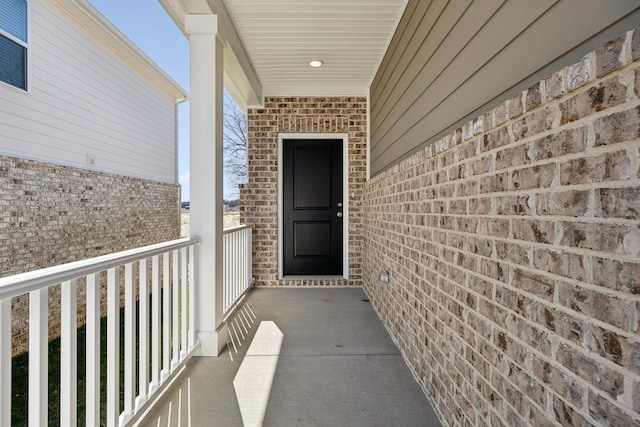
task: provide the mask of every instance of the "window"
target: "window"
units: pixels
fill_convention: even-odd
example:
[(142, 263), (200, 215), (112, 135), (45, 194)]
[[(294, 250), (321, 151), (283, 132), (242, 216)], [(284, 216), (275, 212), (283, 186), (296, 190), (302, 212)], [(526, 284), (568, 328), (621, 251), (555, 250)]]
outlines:
[(27, 0), (0, 0), (0, 81), (24, 90), (27, 90), (27, 57), (28, 43), (27, 32)]

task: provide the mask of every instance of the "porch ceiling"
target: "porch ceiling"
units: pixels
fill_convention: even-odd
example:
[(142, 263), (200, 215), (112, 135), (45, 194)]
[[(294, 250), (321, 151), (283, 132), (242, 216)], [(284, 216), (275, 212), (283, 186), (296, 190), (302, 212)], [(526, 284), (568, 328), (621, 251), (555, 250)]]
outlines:
[[(369, 95), (369, 88), (406, 6), (406, 0), (158, 0), (184, 32), (185, 14), (215, 13), (220, 17), (227, 44), (225, 51), (226, 86), (242, 106), (260, 104), (262, 96), (292, 96)], [(321, 59), (325, 65), (318, 69), (310, 68), (310, 59)]]
[[(228, 10), (250, 57), (262, 85), (264, 95), (304, 95), (351, 94), (366, 95), (380, 63), (405, 8), (407, 0), (224, 0)], [(324, 60), (324, 66), (318, 69), (311, 68), (308, 63), (312, 59)]]

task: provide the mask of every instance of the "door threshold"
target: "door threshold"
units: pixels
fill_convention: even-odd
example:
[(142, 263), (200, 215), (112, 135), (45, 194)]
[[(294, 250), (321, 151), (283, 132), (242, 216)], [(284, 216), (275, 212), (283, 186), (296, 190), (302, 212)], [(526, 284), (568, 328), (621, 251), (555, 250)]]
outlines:
[(349, 280), (341, 275), (287, 275), (280, 278), (283, 280), (337, 280)]

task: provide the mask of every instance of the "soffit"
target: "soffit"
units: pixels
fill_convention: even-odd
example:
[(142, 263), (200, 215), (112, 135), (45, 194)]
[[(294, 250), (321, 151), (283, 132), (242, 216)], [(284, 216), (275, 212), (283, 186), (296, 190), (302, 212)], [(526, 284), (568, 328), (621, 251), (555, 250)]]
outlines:
[(193, 14), (209, 14), (211, 11), (206, 1), (207, 0), (158, 0), (181, 30), (184, 30), (184, 17), (186, 13)]
[[(407, 0), (223, 0), (261, 83), (263, 95), (367, 95), (372, 81), (405, 8)], [(318, 58), (324, 61), (324, 66), (313, 70), (308, 64), (309, 60)]]

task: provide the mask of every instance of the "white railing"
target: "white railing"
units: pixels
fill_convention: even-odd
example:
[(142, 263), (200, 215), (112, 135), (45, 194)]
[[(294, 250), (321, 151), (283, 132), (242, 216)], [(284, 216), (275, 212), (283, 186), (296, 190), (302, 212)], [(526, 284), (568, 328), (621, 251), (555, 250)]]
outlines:
[[(191, 304), (194, 299), (194, 286), (191, 273), (194, 269), (194, 248), (200, 240), (187, 238), (48, 268), (0, 279), (0, 426), (11, 425), (11, 389), (12, 339), (11, 320), (12, 298), (29, 294), (29, 324), (28, 417), (30, 426), (46, 426), (48, 422), (48, 388), (49, 288), (59, 284), (61, 288), (60, 426), (77, 425), (77, 401), (86, 399), (86, 425), (100, 425), (100, 373), (106, 369), (106, 420), (101, 421), (108, 426), (128, 425), (143, 412), (182, 367), (198, 347), (194, 333), (194, 311)], [(78, 396), (77, 330), (78, 290), (86, 286), (86, 391), (85, 396)], [(106, 366), (101, 366), (101, 305), (101, 286), (106, 286), (107, 325), (106, 330)], [(119, 337), (123, 325), (124, 337)], [(119, 356), (124, 353), (122, 365)], [(122, 372), (125, 381), (119, 380)], [(124, 398), (121, 403), (121, 386)]]
[(253, 225), (249, 224), (223, 230), (223, 252), (224, 256), (223, 267), (223, 313), (226, 315), (235, 305), (238, 301), (248, 290), (253, 285), (254, 281), (252, 274), (252, 235)]

